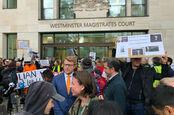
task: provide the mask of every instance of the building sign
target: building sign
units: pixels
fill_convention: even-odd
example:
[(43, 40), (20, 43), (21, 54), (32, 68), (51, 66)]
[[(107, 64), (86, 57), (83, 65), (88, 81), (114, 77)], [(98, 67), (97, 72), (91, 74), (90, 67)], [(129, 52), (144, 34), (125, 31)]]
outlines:
[(159, 33), (155, 34), (150, 34), (142, 35), (128, 36), (124, 36), (118, 37), (117, 41), (116, 52), (116, 58), (131, 58), (148, 57), (161, 55), (165, 55), (165, 53), (162, 38), (161, 34), (157, 34)]
[(106, 27), (126, 27), (133, 26), (131, 27), (135, 26), (135, 21), (122, 21), (114, 22), (116, 21), (112, 22), (111, 21), (109, 22), (83, 22), (69, 23), (56, 23), (50, 24), (50, 28), (79, 28), (83, 27), (83, 28), (87, 27), (85, 28), (91, 27), (95, 28)]

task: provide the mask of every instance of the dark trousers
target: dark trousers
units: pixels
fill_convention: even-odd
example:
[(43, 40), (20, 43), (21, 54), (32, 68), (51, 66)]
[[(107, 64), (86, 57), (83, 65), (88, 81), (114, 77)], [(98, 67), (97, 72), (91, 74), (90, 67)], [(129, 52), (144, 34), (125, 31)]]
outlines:
[(144, 115), (144, 103), (138, 103), (136, 104), (127, 104), (126, 109), (126, 111), (127, 115)]

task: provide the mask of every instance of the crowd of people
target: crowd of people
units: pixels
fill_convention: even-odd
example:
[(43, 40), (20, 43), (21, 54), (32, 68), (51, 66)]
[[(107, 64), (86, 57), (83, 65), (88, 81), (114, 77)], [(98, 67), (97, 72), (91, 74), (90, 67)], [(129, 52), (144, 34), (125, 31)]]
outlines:
[[(130, 62), (128, 62), (114, 58), (107, 58), (105, 57), (101, 58), (97, 57), (95, 61), (91, 57), (87, 57), (79, 59), (75, 56), (68, 56), (63, 60), (52, 58), (53, 59), (46, 57), (45, 59), (49, 61), (49, 66), (42, 66), (37, 58), (33, 57), (30, 61), (24, 61), (24, 56), (22, 59), (16, 58), (7, 60), (0, 58), (0, 90), (4, 89), (8, 90), (10, 86), (9, 84), (12, 83), (16, 86), (7, 94), (9, 100), (8, 101), (7, 111), (11, 111), (12, 107), (11, 101), (9, 93), (16, 91), (17, 79), (16, 73), (31, 71), (39, 69), (46, 68), (46, 70), (42, 72), (43, 81), (34, 82), (28, 87), (30, 88), (25, 88), (25, 96), (24, 107), (22, 112), (16, 113), (19, 115), (95, 115), (156, 115), (154, 114), (163, 115), (174, 115), (174, 108), (173, 110), (174, 103), (173, 99), (174, 95), (174, 71), (170, 66), (173, 60), (165, 55), (161, 57), (152, 57), (152, 65), (149, 64), (147, 58), (131, 58)], [(2, 97), (0, 97), (1, 102), (2, 104)], [(59, 73), (57, 76), (55, 72)]]

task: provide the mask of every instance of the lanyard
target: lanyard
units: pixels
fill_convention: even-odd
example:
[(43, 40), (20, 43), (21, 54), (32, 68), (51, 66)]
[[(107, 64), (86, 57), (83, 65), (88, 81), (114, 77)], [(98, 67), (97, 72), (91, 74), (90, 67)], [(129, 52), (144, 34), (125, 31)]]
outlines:
[(78, 115), (82, 115), (86, 108), (89, 104), (91, 100), (91, 98), (89, 98), (87, 102), (82, 109), (83, 110), (79, 113), (78, 114)]

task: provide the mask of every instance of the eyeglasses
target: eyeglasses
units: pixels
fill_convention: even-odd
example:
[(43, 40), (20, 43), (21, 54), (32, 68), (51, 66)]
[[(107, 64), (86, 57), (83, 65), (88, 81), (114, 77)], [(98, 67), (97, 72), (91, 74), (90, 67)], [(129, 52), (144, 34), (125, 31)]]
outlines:
[(64, 66), (66, 66), (71, 67), (75, 65), (73, 64), (64, 64)]

